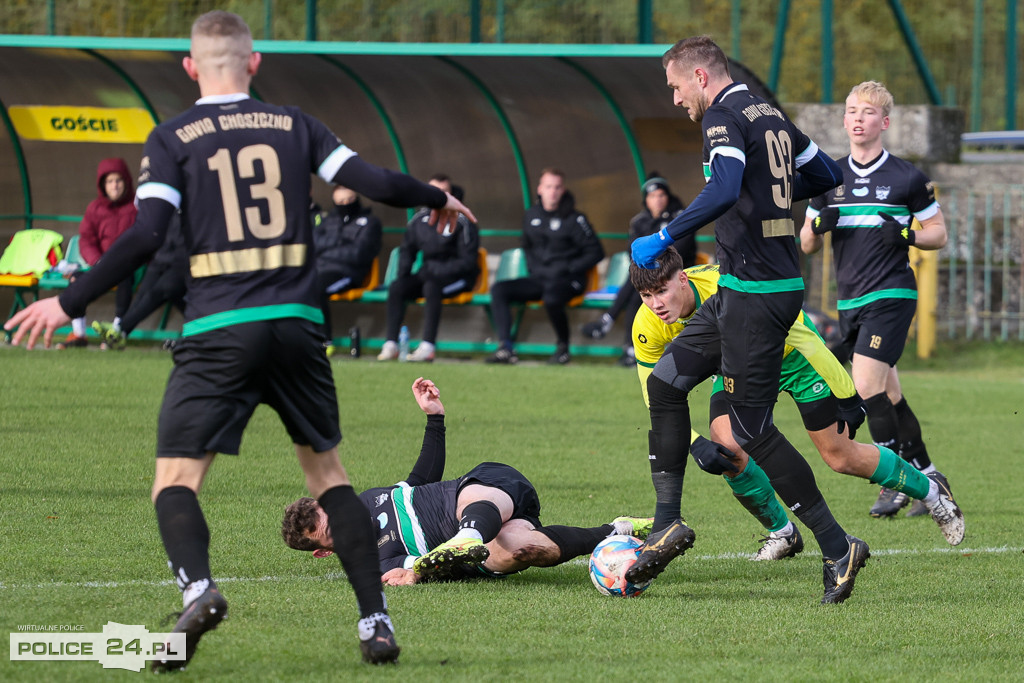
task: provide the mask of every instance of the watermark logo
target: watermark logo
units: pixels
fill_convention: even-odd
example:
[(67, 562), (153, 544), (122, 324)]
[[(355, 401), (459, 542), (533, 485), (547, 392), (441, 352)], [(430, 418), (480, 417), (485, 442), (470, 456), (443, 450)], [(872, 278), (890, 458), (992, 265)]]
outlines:
[(147, 660), (185, 661), (186, 637), (184, 633), (151, 633), (143, 625), (127, 625), (109, 621), (100, 633), (83, 633), (80, 626), (66, 625), (54, 626), (20, 626), (18, 632), (10, 634), (10, 661), (27, 660), (58, 661), (98, 661), (106, 669), (121, 669), (138, 671), (144, 668)]

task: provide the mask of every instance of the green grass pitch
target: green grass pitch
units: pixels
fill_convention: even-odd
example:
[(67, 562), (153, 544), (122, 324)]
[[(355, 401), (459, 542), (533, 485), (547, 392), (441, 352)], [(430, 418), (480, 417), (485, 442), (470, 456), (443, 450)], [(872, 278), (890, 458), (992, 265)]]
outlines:
[[(277, 416), (261, 406), (244, 438), (241, 457), (219, 456), (200, 497), (210, 525), (212, 568), (230, 604), (230, 618), (205, 637), (182, 680), (400, 680), (404, 681), (695, 680), (877, 681), (1021, 680), (1024, 670), (1024, 617), (1021, 610), (1024, 470), (1024, 367), (1019, 346), (1003, 354), (960, 355), (901, 373), (906, 395), (919, 416), (933, 460), (947, 475), (968, 520), (965, 544), (951, 550), (929, 518), (874, 520), (866, 514), (878, 491), (872, 484), (830, 472), (813, 451), (789, 397), (782, 398), (775, 413), (781, 428), (808, 457), (839, 523), (869, 543), (873, 554), (846, 605), (821, 607), (821, 565), (811, 536), (804, 554), (778, 563), (753, 563), (745, 559), (758, 547), (759, 527), (734, 501), (726, 484), (689, 464), (682, 505), (698, 541), (640, 597), (630, 600), (603, 597), (591, 586), (583, 560), (494, 581), (386, 589), (402, 652), (398, 667), (375, 668), (360, 664), (355, 635), (356, 603), (335, 559), (319, 560), (284, 547), (278, 527), (284, 505), (305, 492), (300, 470)], [(0, 347), (0, 632), (14, 633), (23, 625), (74, 624), (96, 633), (109, 621), (167, 631), (163, 616), (179, 609), (149, 500), (157, 413), (171, 363), (169, 354), (137, 346), (119, 354), (92, 351), (34, 352)], [(545, 522), (592, 526), (624, 514), (653, 514), (653, 495), (646, 458), (648, 422), (635, 374), (606, 362), (495, 367), (476, 362), (441, 362), (426, 366), (345, 360), (334, 362), (344, 437), (341, 454), (357, 488), (393, 483), (406, 476), (419, 450), (424, 420), (408, 389), (419, 373), (436, 380), (448, 412), (448, 476), (457, 476), (482, 460), (500, 460), (520, 468), (539, 489)], [(98, 662), (21, 662), (2, 657), (0, 681), (134, 680), (135, 672), (103, 669)], [(705, 427), (707, 391), (699, 391), (690, 400), (695, 426)]]

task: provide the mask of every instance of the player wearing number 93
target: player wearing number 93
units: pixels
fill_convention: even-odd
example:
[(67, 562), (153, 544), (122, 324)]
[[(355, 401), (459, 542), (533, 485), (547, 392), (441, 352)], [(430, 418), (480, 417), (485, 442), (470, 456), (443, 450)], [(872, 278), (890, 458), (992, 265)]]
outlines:
[(186, 662), (154, 662), (154, 670), (179, 668), (192, 658), (200, 637), (226, 617), (227, 603), (212, 579), (209, 563), (209, 532), (196, 495), (215, 453), (237, 454), (244, 428), (259, 402), (276, 409), (294, 445), (310, 491), (326, 513), (345, 573), (356, 594), (360, 615), (358, 631), (363, 658), (372, 663), (395, 661), (399, 652), (380, 588), (380, 571), (369, 513), (357, 497), (338, 458), (338, 406), (331, 368), (323, 351), (309, 206), (311, 172), (377, 201), (403, 207), (428, 206), (435, 210), (438, 230), (456, 222), (459, 211), (475, 222), (473, 214), (451, 195), (408, 176), (370, 165), (341, 142), (324, 124), (295, 108), (254, 101), (247, 94), (262, 57), (253, 51), (250, 29), (239, 16), (218, 10), (198, 17), (192, 28), (190, 55), (182, 63), (189, 77), (198, 82), (201, 98), (186, 112), (155, 127), (145, 143), (137, 196), (139, 207), (136, 223), (121, 236), (101, 263), (55, 298), (38, 301), (6, 322), (16, 344), (27, 334), (30, 348), (42, 333), (48, 347), (55, 329), (148, 260), (163, 243), (170, 218), (179, 208), (190, 261), (183, 340), (177, 345), (159, 419), (156, 472), (153, 493), (159, 528), (174, 576), (182, 590), (185, 609), (173, 630), (187, 633)]
[(720, 354), (720, 367), (734, 440), (769, 476), (783, 500), (794, 502), (797, 516), (812, 530), (825, 558), (825, 603), (843, 602), (852, 592), (854, 576), (868, 555), (865, 543), (846, 534), (831, 514), (806, 462), (773, 424), (772, 409), (777, 399), (786, 334), (800, 313), (803, 291), (791, 202), (819, 194), (841, 183), (841, 169), (776, 107), (751, 93), (746, 85), (732, 80), (726, 55), (707, 35), (680, 40), (663, 55), (663, 64), (675, 106), (685, 107), (690, 118), (703, 126), (705, 187), (685, 211), (654, 235), (633, 241), (632, 256), (637, 266), (656, 269), (659, 255), (672, 243), (715, 220), (716, 254), (721, 267), (718, 294), (707, 302), (667, 348), (647, 380), (651, 419), (650, 462), (656, 497), (654, 530), (626, 578), (638, 584), (659, 574), (668, 562), (694, 544), (694, 533), (681, 522), (680, 510), (684, 469), (690, 440), (689, 391), (716, 369), (709, 357)]

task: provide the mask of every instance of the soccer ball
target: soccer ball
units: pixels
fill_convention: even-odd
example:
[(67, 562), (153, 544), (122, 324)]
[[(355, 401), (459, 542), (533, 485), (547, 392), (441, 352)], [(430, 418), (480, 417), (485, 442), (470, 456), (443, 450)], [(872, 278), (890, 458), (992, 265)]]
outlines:
[(639, 595), (650, 585), (650, 581), (640, 584), (633, 584), (625, 579), (624, 574), (636, 561), (639, 554), (642, 541), (632, 536), (622, 535), (614, 535), (606, 538), (597, 545), (590, 558), (589, 567), (590, 576), (598, 591), (605, 595), (620, 597), (633, 597)]

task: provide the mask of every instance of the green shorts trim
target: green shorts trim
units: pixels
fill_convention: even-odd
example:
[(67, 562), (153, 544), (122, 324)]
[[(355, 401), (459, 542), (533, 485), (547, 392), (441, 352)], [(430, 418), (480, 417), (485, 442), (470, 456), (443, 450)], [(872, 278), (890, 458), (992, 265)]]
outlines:
[(758, 294), (768, 294), (793, 291), (801, 291), (805, 288), (802, 277), (765, 281), (756, 281), (742, 280), (730, 274), (721, 274), (719, 280), (719, 287), (725, 287), (735, 291)]
[(275, 305), (237, 309), (214, 314), (185, 323), (182, 330), (182, 336), (190, 336), (233, 325), (251, 322), (288, 318), (298, 318), (305, 319), (317, 324), (324, 323), (323, 312), (318, 308), (302, 304), (280, 304)]
[(873, 302), (883, 299), (906, 299), (917, 300), (918, 294), (916, 290), (908, 289), (895, 288), (881, 290), (867, 294), (857, 298), (837, 301), (837, 310), (848, 310), (860, 307)]
[[(804, 357), (797, 352), (791, 352), (783, 361), (780, 379), (779, 391), (789, 393), (796, 403), (811, 403), (827, 397), (831, 395), (831, 391), (824, 379), (818, 374)], [(724, 390), (721, 375), (715, 375), (712, 387), (712, 395)]]

